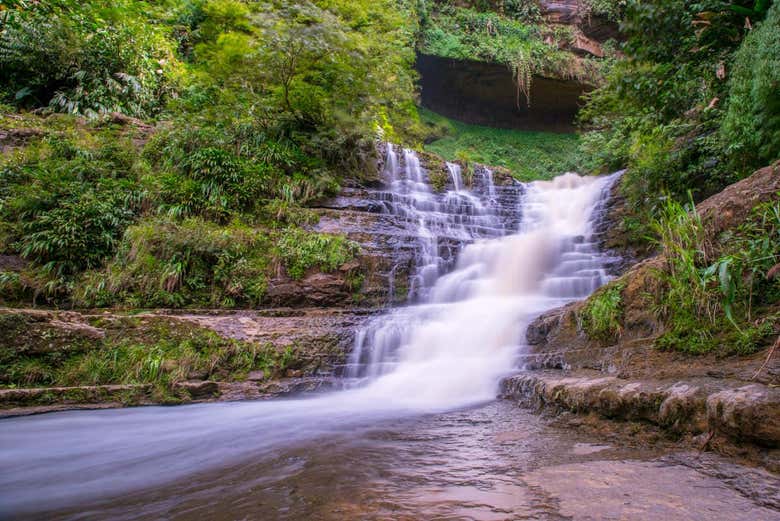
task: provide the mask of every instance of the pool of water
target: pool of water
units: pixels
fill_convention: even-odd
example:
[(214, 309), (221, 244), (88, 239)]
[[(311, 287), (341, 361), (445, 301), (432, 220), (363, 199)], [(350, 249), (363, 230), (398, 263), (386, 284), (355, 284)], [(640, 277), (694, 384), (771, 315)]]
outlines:
[[(187, 520), (516, 520), (621, 519), (654, 520), (777, 520), (780, 514), (759, 497), (749, 497), (762, 487), (777, 495), (773, 475), (742, 467), (710, 455), (678, 453), (663, 444), (644, 445), (637, 440), (611, 441), (569, 425), (535, 415), (504, 400), (455, 411), (354, 425), (345, 431), (293, 441), (271, 452), (247, 456), (241, 461), (137, 491), (91, 501), (69, 509), (46, 512), (45, 519), (136, 520), (168, 519)], [(750, 481), (758, 488), (746, 489), (738, 484)]]

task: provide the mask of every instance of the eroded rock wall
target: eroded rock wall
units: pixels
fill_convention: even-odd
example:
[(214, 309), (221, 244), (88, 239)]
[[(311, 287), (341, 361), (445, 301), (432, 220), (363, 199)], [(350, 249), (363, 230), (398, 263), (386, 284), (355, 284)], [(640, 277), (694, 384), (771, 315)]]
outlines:
[(590, 88), (575, 81), (534, 77), (531, 87), (531, 104), (527, 103), (524, 96), (519, 96), (510, 71), (505, 65), (419, 55), (417, 61), (417, 68), (421, 75), (421, 101), (423, 106), (451, 118), (468, 123), (503, 128), (558, 132), (573, 132), (575, 116), (580, 107), (580, 97)]

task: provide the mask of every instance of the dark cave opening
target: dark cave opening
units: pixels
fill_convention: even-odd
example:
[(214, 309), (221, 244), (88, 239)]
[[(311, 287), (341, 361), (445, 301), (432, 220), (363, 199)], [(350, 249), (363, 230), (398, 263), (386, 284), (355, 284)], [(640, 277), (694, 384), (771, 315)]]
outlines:
[(468, 123), (501, 128), (558, 132), (573, 132), (576, 115), (582, 103), (580, 99), (590, 88), (574, 80), (559, 80), (534, 76), (531, 86), (531, 105), (527, 105), (525, 97), (521, 96), (519, 108), (517, 102), (517, 91), (510, 72), (505, 65), (451, 59), (421, 54), (417, 58), (417, 67), (420, 77), (422, 106), (447, 117)]

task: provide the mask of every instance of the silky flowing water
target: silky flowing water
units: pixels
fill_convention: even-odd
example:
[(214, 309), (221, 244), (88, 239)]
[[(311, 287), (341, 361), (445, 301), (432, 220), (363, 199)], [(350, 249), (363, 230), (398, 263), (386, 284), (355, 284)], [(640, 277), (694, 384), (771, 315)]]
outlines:
[[(497, 187), (489, 170), (479, 171), (468, 183), (457, 164), (448, 165), (452, 188), (441, 195), (433, 191), (415, 153), (387, 147), (386, 188), (375, 192), (384, 212), (416, 228), (417, 242), (409, 305), (388, 311), (358, 332), (355, 348), (345, 369), (345, 390), (309, 398), (94, 411), (73, 411), (0, 421), (0, 516), (57, 519), (565, 519), (589, 515), (569, 492), (554, 487), (566, 483), (565, 474), (545, 476), (544, 471), (573, 463), (582, 477), (567, 483), (590, 491), (590, 510), (603, 512), (604, 504), (646, 513), (641, 519), (706, 519), (710, 517), (679, 517), (692, 502), (674, 490), (681, 480), (713, 488), (717, 513), (749, 511), (760, 520), (772, 514), (721, 483), (684, 466), (668, 464), (653, 468), (656, 454), (612, 447), (606, 459), (581, 447), (576, 434), (552, 425), (507, 403), (495, 401), (500, 378), (520, 370), (526, 325), (541, 312), (589, 294), (608, 279), (605, 268), (612, 259), (599, 252), (591, 233), (615, 176), (597, 178), (566, 174), (551, 181)], [(629, 490), (652, 478), (665, 504), (658, 508), (652, 494), (608, 500), (605, 489)], [(630, 458), (636, 462), (623, 469), (617, 458)], [(612, 485), (596, 482), (612, 474)]]

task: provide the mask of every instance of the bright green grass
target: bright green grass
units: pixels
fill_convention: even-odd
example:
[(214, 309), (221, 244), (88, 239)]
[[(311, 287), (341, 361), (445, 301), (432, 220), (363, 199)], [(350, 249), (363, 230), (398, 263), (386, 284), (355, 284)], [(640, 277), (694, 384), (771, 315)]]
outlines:
[(450, 119), (426, 109), (420, 108), (419, 112), (422, 123), (434, 129), (435, 133), (442, 137), (425, 146), (425, 150), (438, 154), (448, 160), (464, 159), (487, 165), (504, 167), (510, 170), (515, 178), (522, 181), (549, 179), (565, 172), (577, 170), (579, 137), (575, 134), (564, 134), (494, 128), (468, 124)]

